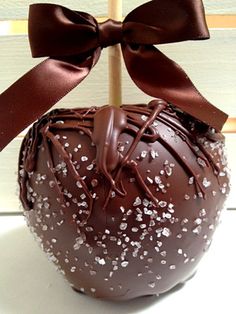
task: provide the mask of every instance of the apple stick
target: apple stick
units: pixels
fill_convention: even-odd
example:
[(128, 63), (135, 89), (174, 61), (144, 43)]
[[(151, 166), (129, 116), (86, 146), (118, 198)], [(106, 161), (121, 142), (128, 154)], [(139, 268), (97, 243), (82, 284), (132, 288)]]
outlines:
[[(121, 50), (120, 45), (114, 45), (116, 46), (109, 47), (109, 53), (108, 51), (109, 59), (109, 104), (118, 107), (120, 107), (122, 103), (122, 94), (121, 61)], [(113, 19), (117, 21), (122, 21), (122, 0), (108, 0), (108, 8), (109, 18)]]

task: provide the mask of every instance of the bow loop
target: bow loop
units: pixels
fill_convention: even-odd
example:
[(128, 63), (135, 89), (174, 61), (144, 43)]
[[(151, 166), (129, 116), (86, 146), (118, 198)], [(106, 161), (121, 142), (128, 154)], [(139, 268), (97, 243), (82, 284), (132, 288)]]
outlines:
[[(202, 0), (153, 0), (138, 7), (128, 14), (124, 21), (124, 24), (128, 22), (141, 24), (148, 26), (148, 30), (146, 40), (152, 41), (152, 44), (156, 44), (178, 42), (187, 40), (204, 39), (209, 39), (209, 33), (206, 22)], [(132, 35), (132, 39), (137, 40), (139, 35), (144, 36), (141, 32)]]
[(77, 55), (91, 50), (99, 46), (97, 35), (98, 24), (95, 18), (87, 13), (81, 12), (73, 11), (62, 6), (51, 4), (35, 4), (30, 5), (28, 31), (29, 35), (29, 39), (32, 55), (34, 57), (44, 57), (48, 56), (53, 57), (64, 57)]

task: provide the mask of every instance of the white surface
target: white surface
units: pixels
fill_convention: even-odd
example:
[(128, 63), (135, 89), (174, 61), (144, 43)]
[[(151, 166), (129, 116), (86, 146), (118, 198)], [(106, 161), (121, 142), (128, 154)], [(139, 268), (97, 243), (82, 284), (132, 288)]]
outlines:
[(187, 314), (212, 313), (216, 314), (220, 313), (235, 314), (236, 310), (235, 300), (236, 258), (235, 242), (236, 236), (236, 211), (226, 211), (223, 216), (222, 223), (216, 232), (214, 240), (210, 250), (200, 264), (197, 274), (180, 289), (159, 298), (153, 297), (147, 297), (120, 303), (100, 301), (74, 292), (63, 278), (57, 273), (41, 251), (26, 226), (22, 217), (0, 217), (0, 314), (7, 314), (94, 314), (101, 314), (160, 313), (165, 314), (176, 313)]

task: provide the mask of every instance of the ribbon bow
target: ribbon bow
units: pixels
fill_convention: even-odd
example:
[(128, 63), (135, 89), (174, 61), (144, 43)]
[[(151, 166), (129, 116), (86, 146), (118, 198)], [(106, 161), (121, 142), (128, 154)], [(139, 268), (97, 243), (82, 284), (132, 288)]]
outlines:
[(35, 4), (30, 6), (29, 19), (29, 38), (33, 57), (49, 57), (22, 77), (0, 95), (0, 150), (4, 148), (18, 133), (39, 117), (81, 82), (89, 73), (92, 68), (97, 62), (102, 48), (119, 43), (121, 44), (124, 60), (129, 74), (137, 86), (147, 94), (153, 97), (161, 98), (197, 119), (220, 131), (228, 116), (212, 105), (202, 96), (182, 69), (173, 61), (168, 58), (152, 45), (190, 40), (209, 39), (209, 34), (206, 24), (203, 5), (201, 0), (153, 0), (138, 7), (128, 14), (123, 23), (110, 20), (100, 24), (88, 13), (73, 11), (61, 6), (52, 4)]

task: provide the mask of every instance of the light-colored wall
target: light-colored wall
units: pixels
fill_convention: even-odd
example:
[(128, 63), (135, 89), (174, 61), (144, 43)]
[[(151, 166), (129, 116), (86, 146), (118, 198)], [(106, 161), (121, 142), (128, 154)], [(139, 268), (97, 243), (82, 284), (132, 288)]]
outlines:
[[(226, 29), (211, 29), (211, 41), (189, 42), (159, 46), (161, 50), (180, 64), (188, 73), (198, 88), (210, 101), (233, 117), (236, 117), (236, 108), (235, 104), (236, 98), (236, 28), (228, 28)], [(18, 36), (0, 36), (0, 93), (18, 78), (40, 61), (31, 58), (26, 34)], [(98, 64), (86, 80), (55, 106), (59, 107), (88, 106), (106, 104), (108, 99), (107, 68), (107, 52), (105, 49)], [(1, 175), (0, 186), (0, 211), (19, 211), (19, 204), (16, 192), (17, 187), (16, 180), (16, 174), (18, 151), (22, 137), (17, 137), (0, 155), (0, 171)], [(13, 19), (26, 19), (28, 10), (28, 4), (35, 2), (54, 2), (75, 9), (89, 12), (97, 16), (106, 16), (107, 0), (59, 1), (25, 1), (1, 0), (0, 11), (0, 20)], [(127, 74), (124, 67), (123, 72), (123, 103), (147, 102), (150, 98), (137, 89)], [(207, 14), (236, 14), (236, 0), (226, 0), (222, 1), (212, 0), (204, 0)], [(234, 162), (236, 158), (236, 134), (227, 135), (227, 143), (232, 171), (232, 178), (233, 191), (228, 202), (228, 207), (236, 207), (236, 203), (233, 198), (236, 193), (236, 166)], [(124, 14), (145, 1), (141, 0), (124, 0)]]
[[(68, 6), (69, 8), (80, 11), (85, 11), (97, 16), (102, 16), (106, 15), (107, 11), (107, 0), (69, 0), (39, 0), (41, 1), (33, 0), (1, 0), (0, 15), (1, 19), (7, 20), (8, 19), (23, 19), (27, 17), (28, 13), (28, 8), (29, 4), (34, 3), (49, 3), (56, 3), (64, 6)], [(205, 8), (207, 14), (236, 14), (236, 4), (235, 0), (203, 0)], [(141, 4), (148, 2), (143, 0), (123, 0), (123, 13), (124, 15), (131, 11), (132, 9)]]

